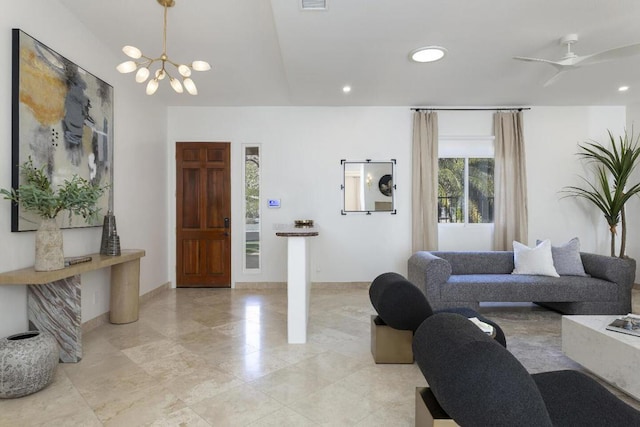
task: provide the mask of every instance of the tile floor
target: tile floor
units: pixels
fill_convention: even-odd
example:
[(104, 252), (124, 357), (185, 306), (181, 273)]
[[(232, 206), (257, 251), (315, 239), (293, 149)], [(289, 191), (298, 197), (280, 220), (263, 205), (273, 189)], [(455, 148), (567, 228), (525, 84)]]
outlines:
[[(366, 289), (323, 290), (313, 288), (308, 344), (288, 345), (286, 334), (286, 290), (218, 290), (196, 289), (168, 290), (142, 305), (138, 322), (126, 325), (103, 325), (84, 335), (84, 359), (78, 364), (60, 364), (54, 382), (42, 391), (20, 399), (0, 400), (0, 426), (246, 426), (412, 426), (414, 422), (414, 387), (427, 384), (416, 365), (375, 365), (370, 354), (369, 322), (372, 311)], [(481, 307), (483, 314), (496, 320), (504, 328), (510, 349), (531, 372), (580, 367), (562, 354), (560, 347), (560, 315), (531, 305)], [(640, 311), (640, 291), (634, 290), (635, 312)], [(622, 394), (623, 399), (640, 409), (640, 403)]]

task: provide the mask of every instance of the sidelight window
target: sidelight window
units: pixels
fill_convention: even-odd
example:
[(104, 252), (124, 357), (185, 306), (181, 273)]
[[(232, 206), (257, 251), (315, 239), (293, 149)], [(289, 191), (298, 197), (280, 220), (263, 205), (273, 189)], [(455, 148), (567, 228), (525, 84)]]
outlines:
[(261, 238), (260, 215), (260, 145), (243, 145), (243, 180), (244, 184), (243, 188), (244, 210), (244, 270), (259, 272), (261, 267), (260, 256)]

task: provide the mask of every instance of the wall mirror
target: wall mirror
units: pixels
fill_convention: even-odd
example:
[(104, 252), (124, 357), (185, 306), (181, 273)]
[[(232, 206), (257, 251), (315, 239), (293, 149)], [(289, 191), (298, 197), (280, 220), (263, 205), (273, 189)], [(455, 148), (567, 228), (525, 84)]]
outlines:
[(372, 161), (368, 159), (364, 161), (354, 161), (340, 160), (343, 167), (343, 183), (341, 187), (343, 194), (343, 208), (341, 212), (344, 216), (348, 213), (361, 213), (384, 212), (396, 214), (395, 203), (395, 192), (396, 188), (394, 175), (396, 159), (388, 161)]

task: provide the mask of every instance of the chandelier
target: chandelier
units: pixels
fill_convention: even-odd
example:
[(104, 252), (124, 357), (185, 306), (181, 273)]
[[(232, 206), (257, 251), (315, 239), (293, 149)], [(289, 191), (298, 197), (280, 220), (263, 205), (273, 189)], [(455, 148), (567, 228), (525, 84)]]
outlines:
[[(175, 0), (157, 0), (158, 3), (164, 7), (163, 44), (163, 49), (162, 53), (159, 57), (153, 58), (143, 55), (141, 50), (133, 46), (128, 45), (123, 47), (122, 50), (127, 56), (133, 59), (119, 64), (116, 68), (121, 73), (129, 73), (137, 70), (135, 77), (136, 82), (141, 83), (145, 82), (149, 77), (151, 73), (150, 66), (157, 62), (161, 66), (155, 71), (154, 76), (147, 84), (145, 92), (149, 95), (153, 95), (158, 88), (160, 80), (168, 78), (171, 86), (177, 93), (183, 93), (185, 88), (190, 95), (197, 95), (197, 88), (190, 76), (192, 71), (206, 71), (211, 69), (210, 64), (204, 61), (197, 60), (192, 62), (191, 65), (179, 64), (169, 59), (166, 52), (167, 9), (175, 5)], [(172, 76), (167, 69), (167, 64), (171, 64), (175, 67), (182, 78), (182, 82), (177, 78)]]

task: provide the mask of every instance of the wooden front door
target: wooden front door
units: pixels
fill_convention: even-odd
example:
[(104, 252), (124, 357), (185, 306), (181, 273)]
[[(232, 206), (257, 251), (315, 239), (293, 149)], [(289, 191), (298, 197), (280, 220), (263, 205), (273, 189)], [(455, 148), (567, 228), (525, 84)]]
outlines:
[(176, 147), (176, 188), (177, 222), (176, 226), (177, 240), (177, 270), (176, 279), (178, 287), (231, 287), (231, 228), (230, 207), (231, 203), (230, 180), (230, 144), (225, 142), (177, 142)]

